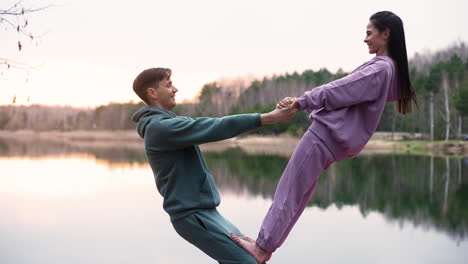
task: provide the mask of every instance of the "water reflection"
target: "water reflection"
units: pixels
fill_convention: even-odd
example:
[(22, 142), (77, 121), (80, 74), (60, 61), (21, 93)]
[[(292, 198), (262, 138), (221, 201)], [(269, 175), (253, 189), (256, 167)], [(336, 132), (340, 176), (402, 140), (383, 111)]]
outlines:
[[(324, 208), (334, 205), (340, 208), (346, 205), (357, 205), (364, 216), (372, 212), (378, 212), (384, 215), (390, 221), (396, 221), (402, 224), (407, 220), (414, 225), (426, 228), (433, 228), (445, 232), (457, 241), (466, 238), (468, 223), (468, 208), (466, 204), (468, 197), (468, 166), (462, 164), (460, 159), (438, 158), (424, 156), (402, 155), (366, 155), (332, 165), (319, 179), (319, 185), (309, 205)], [(232, 186), (242, 186), (250, 191), (270, 198), (274, 193), (275, 186), (287, 162), (287, 158), (270, 155), (249, 155), (238, 149), (230, 149), (220, 153), (206, 153), (207, 162), (212, 169), (221, 188), (232, 188)], [(238, 185), (233, 184), (231, 178), (236, 178)]]
[(68, 142), (55, 140), (19, 139), (10, 138), (6, 139), (0, 138), (0, 157), (13, 158), (20, 158), (24, 157), (31, 158), (39, 158), (55, 156), (85, 155), (107, 164), (112, 167), (114, 165), (146, 165), (146, 158), (141, 143), (115, 142), (96, 142), (92, 141), (88, 142)]
[[(384, 216), (388, 221), (404, 225), (409, 223), (424, 229), (434, 229), (446, 234), (456, 241), (461, 241), (466, 238), (468, 230), (468, 208), (465, 203), (468, 199), (468, 165), (465, 159), (407, 155), (386, 155), (365, 155), (335, 164), (319, 179), (319, 186), (308, 206), (326, 209), (333, 205), (340, 209), (346, 206), (357, 206), (364, 217), (375, 211)], [(248, 154), (240, 148), (229, 148), (221, 151), (205, 151), (205, 157), (218, 185), (221, 190), (241, 194), (245, 192), (271, 199), (281, 174), (289, 158), (270, 154)], [(86, 155), (106, 164), (111, 167), (117, 164), (146, 167), (146, 158), (140, 146), (128, 146), (114, 143), (98, 147), (94, 144), (66, 144), (62, 142), (4, 140), (0, 141), (0, 157), (9, 158), (56, 156), (65, 155)]]

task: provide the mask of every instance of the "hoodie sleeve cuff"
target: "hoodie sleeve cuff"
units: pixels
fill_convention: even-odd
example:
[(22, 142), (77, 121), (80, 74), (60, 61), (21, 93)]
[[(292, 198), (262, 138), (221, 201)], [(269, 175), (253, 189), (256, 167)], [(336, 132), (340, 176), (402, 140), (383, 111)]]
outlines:
[(258, 114), (254, 114), (256, 115), (256, 119), (255, 126), (258, 127), (262, 126), (261, 119), (261, 115), (260, 113), (256, 113)]
[(302, 97), (297, 98), (297, 101), (299, 105), (300, 110), (302, 111), (306, 109), (307, 107), (306, 97), (304, 96), (300, 96)]

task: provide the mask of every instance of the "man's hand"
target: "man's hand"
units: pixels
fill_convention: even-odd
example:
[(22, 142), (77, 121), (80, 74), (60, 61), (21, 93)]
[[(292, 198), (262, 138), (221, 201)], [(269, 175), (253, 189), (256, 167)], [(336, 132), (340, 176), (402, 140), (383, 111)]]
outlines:
[(287, 97), (283, 99), (276, 105), (277, 110), (278, 109), (282, 109), (291, 107), (296, 108), (299, 110), (299, 103), (297, 102), (297, 98), (293, 97)]
[(276, 108), (272, 111), (268, 113), (261, 114), (261, 121), (262, 125), (266, 125), (271, 124), (287, 121), (289, 121), (295, 114), (299, 112), (299, 108), (297, 107), (287, 107), (289, 108), (284, 108), (280, 109)]

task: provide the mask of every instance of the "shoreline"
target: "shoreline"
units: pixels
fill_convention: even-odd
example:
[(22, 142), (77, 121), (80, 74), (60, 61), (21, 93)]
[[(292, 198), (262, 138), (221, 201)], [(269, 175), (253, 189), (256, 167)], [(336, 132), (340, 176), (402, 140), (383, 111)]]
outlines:
[[(0, 139), (13, 139), (25, 141), (35, 140), (50, 141), (86, 147), (101, 148), (115, 148), (115, 143), (127, 148), (143, 149), (143, 141), (134, 130), (98, 131), (70, 131), (66, 132), (58, 131), (51, 131), (37, 132), (28, 130), (10, 131), (0, 130)], [(383, 132), (370, 140), (361, 154), (365, 155), (378, 154), (407, 154), (441, 156), (449, 156), (468, 157), (468, 141), (453, 141), (403, 140), (395, 140), (385, 139), (380, 135), (387, 132)], [(285, 135), (274, 136), (252, 135), (247, 135), (233, 138), (217, 142), (204, 144), (200, 146), (202, 150), (211, 151), (222, 151), (228, 148), (238, 147), (249, 153), (255, 154), (266, 153), (271, 153), (283, 156), (290, 156), (301, 138)]]

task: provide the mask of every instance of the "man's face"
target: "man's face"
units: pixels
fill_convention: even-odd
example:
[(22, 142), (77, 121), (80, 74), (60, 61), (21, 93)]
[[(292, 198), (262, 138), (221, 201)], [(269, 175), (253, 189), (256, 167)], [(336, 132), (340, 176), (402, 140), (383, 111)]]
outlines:
[(166, 110), (172, 110), (176, 105), (175, 96), (178, 91), (179, 90), (175, 87), (174, 87), (170, 78), (170, 77), (167, 79), (165, 79), (159, 82), (159, 84), (158, 88), (154, 89), (155, 96), (156, 102), (160, 108), (162, 108)]

